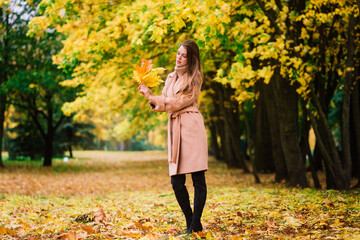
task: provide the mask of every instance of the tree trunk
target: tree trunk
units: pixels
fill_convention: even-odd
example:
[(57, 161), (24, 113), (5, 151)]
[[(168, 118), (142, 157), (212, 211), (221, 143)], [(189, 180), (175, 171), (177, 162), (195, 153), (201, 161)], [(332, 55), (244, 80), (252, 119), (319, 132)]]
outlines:
[[(5, 20), (2, 25), (5, 25), (5, 30), (2, 31), (3, 45), (3, 57), (2, 55), (4, 65), (0, 67), (0, 87), (7, 82), (8, 78), (9, 62), (10, 53), (9, 52), (9, 43), (10, 39), (9, 39), (11, 28), (9, 21), (9, 14), (8, 14), (6, 9), (0, 8), (0, 17), (2, 21), (4, 19), (4, 14), (5, 16)], [(7, 102), (7, 98), (6, 94), (2, 95), (2, 93), (0, 93), (0, 167), (4, 167), (2, 156), (4, 131), (5, 115), (6, 108)]]
[(216, 159), (219, 160), (221, 159), (221, 157), (219, 145), (217, 139), (217, 134), (215, 120), (211, 119), (210, 122), (209, 127), (211, 136), (211, 140), (212, 152)]
[(4, 167), (2, 156), (3, 145), (4, 127), (5, 118), (6, 102), (6, 98), (4, 96), (0, 96), (1, 100), (0, 101), (0, 167)]
[[(232, 130), (230, 135), (231, 139), (232, 147), (237, 159), (238, 159), (240, 167), (247, 173), (251, 173), (250, 172), (245, 162), (245, 158), (246, 154), (242, 152), (241, 145), (241, 141), (240, 143), (241, 138), (242, 130), (240, 122), (240, 116), (239, 109), (240, 107), (238, 102), (233, 100), (232, 97), (235, 94), (233, 89), (229, 86), (225, 87), (226, 93), (226, 97), (230, 104), (229, 108), (226, 109), (229, 122), (230, 129)], [(252, 150), (252, 146), (251, 148), (249, 147), (250, 151)], [(250, 127), (249, 125), (249, 129), (250, 131)]]
[(274, 162), (274, 158), (272, 149), (270, 129), (271, 128), (269, 122), (268, 114), (266, 110), (267, 104), (269, 100), (263, 90), (266, 86), (262, 82), (255, 85), (256, 93), (259, 93), (259, 96), (255, 103), (254, 115), (255, 115), (254, 119), (255, 125), (254, 143), (254, 148), (255, 154), (254, 159), (256, 168), (260, 171), (269, 172), (273, 172), (275, 169)]
[(229, 159), (229, 154), (227, 150), (226, 151), (226, 146), (228, 143), (226, 142), (225, 133), (224, 124), (222, 120), (220, 121), (217, 122), (217, 123), (219, 131), (220, 141), (221, 144), (220, 144), (222, 155), (221, 161), (225, 162), (226, 164), (228, 157)]
[(275, 181), (280, 182), (283, 180), (288, 180), (289, 178), (286, 167), (285, 159), (284, 154), (281, 147), (280, 134), (279, 123), (278, 110), (274, 101), (275, 97), (275, 83), (277, 76), (274, 74), (268, 85), (264, 85), (263, 90), (263, 94), (265, 99), (267, 114), (269, 121), (269, 130), (271, 139), (272, 155), (273, 160), (274, 158), (275, 174)]
[[(300, 147), (303, 159), (304, 164), (306, 165), (307, 160), (306, 157), (310, 158), (308, 150), (309, 146), (309, 133), (311, 125), (309, 121), (307, 119), (307, 115), (305, 110), (302, 110), (303, 114), (301, 126), (300, 135)], [(302, 104), (302, 108), (304, 109), (306, 107), (305, 104)]]
[(68, 147), (69, 155), (70, 158), (73, 158), (73, 155), (71, 143)]
[(305, 167), (302, 158), (301, 153), (298, 142), (298, 107), (297, 109), (298, 102), (297, 95), (294, 87), (290, 86), (290, 83), (280, 75), (280, 70), (281, 69), (277, 68), (274, 73), (278, 76), (275, 80), (275, 84), (276, 96), (275, 100), (277, 104), (280, 128), (280, 134), (281, 146), (284, 154), (289, 180), (291, 185), (294, 186), (308, 187), (305, 171)]
[(237, 168), (240, 166), (239, 165), (234, 152), (232, 148), (231, 138), (230, 133), (231, 135), (231, 130), (227, 120), (226, 112), (224, 104), (224, 100), (222, 90), (221, 88), (220, 90), (218, 90), (219, 95), (220, 105), (219, 103), (221, 114), (222, 112), (224, 128), (223, 129), (224, 136), (223, 142), (222, 144), (224, 153), (225, 161), (230, 168)]
[(48, 166), (52, 166), (53, 148), (53, 141), (54, 139), (53, 134), (52, 134), (48, 132), (47, 136), (45, 140), (44, 158), (43, 166), (45, 167)]
[(308, 156), (310, 169), (312, 176), (315, 188), (320, 189), (321, 189), (320, 181), (319, 181), (317, 173), (317, 165), (315, 160), (311, 152), (310, 146), (309, 143), (309, 132), (311, 125), (310, 121), (308, 120), (307, 119), (308, 115), (306, 109), (306, 105), (304, 101), (302, 101), (303, 117), (301, 140), (300, 144), (304, 162), (304, 164), (306, 160), (305, 156)]
[(219, 105), (220, 115), (224, 116), (222, 117), (223, 126), (222, 147), (224, 159), (227, 164), (229, 168), (242, 168), (246, 172), (250, 172), (241, 156), (240, 149), (240, 136), (237, 136), (237, 132), (235, 128), (237, 128), (240, 126), (235, 126), (234, 121), (234, 117), (233, 113), (235, 109), (233, 109), (230, 100), (231, 95), (227, 91), (226, 86), (216, 83), (215, 89), (217, 98), (219, 101), (218, 107)]
[[(328, 184), (328, 177), (332, 176), (334, 185), (327, 185), (327, 189), (328, 188), (343, 189), (349, 189), (350, 183), (346, 177), (345, 177), (344, 173), (338, 152), (336, 148), (335, 141), (332, 135), (327, 119), (321, 106), (319, 101), (313, 91), (311, 91), (311, 100), (315, 107), (319, 117), (317, 121), (310, 110), (308, 111), (311, 121), (317, 140), (317, 144), (319, 144), (319, 148), (324, 158), (325, 167), (330, 171), (327, 171), (327, 184)], [(320, 128), (322, 128), (322, 133), (320, 132)]]
[(213, 115), (217, 117), (214, 122), (215, 126), (215, 127), (218, 131), (219, 136), (220, 140), (220, 144), (219, 149), (221, 153), (221, 156), (220, 161), (227, 163), (229, 158), (229, 154), (227, 148), (228, 141), (227, 143), (226, 140), (225, 127), (224, 120), (224, 116), (221, 111), (222, 111), (220, 108), (220, 104), (224, 104), (220, 101), (219, 96), (219, 94), (217, 88), (222, 87), (216, 83), (212, 83), (212, 87), (215, 91), (214, 90), (215, 95), (213, 96), (214, 102), (214, 113)]
[[(352, 94), (351, 103), (352, 122), (353, 128), (352, 126), (353, 131), (351, 131), (354, 136), (354, 144), (352, 144), (353, 148), (352, 149), (354, 153), (352, 158), (353, 174), (358, 180), (358, 183), (356, 187), (360, 187), (360, 84), (359, 80), (355, 86), (354, 85), (354, 90)], [(358, 67), (356, 72), (360, 71), (360, 67), (359, 69)]]
[[(124, 141), (125, 149), (123, 150), (128, 151), (131, 149), (131, 139), (128, 139)], [(106, 144), (107, 145), (106, 141), (102, 140), (101, 139), (102, 146), (101, 150), (106, 151), (107, 149), (105, 148), (107, 148)]]
[(221, 114), (219, 106), (220, 103), (218, 98), (216, 94), (213, 99), (217, 99), (215, 103), (214, 101), (214, 116), (216, 116), (214, 123), (217, 130), (217, 134), (219, 134), (220, 142), (219, 148), (220, 154), (220, 161), (226, 162), (227, 156), (228, 158), (227, 153), (225, 149), (225, 133), (223, 119), (224, 118)]
[[(253, 148), (253, 142), (251, 138), (251, 132), (249, 123), (248, 118), (245, 111), (244, 110), (243, 105), (241, 105), (241, 111), (243, 112), (245, 120), (246, 132), (246, 139), (248, 144), (248, 148), (251, 149)], [(260, 179), (258, 175), (258, 172), (257, 167), (255, 163), (255, 158), (253, 153), (249, 152), (249, 155), (252, 166), (253, 173), (255, 180), (256, 183), (261, 183)]]
[[(353, 79), (354, 70), (348, 70), (345, 77), (344, 82), (344, 92), (342, 106), (342, 114), (341, 129), (342, 143), (343, 163), (343, 167), (345, 172), (345, 176), (350, 183), (351, 177), (351, 152), (350, 145), (351, 147), (350, 140), (350, 110), (351, 90)], [(353, 15), (350, 15), (349, 18), (348, 36), (347, 53), (347, 69), (354, 69), (354, 55), (355, 51), (354, 40), (354, 30), (355, 20)]]
[(56, 129), (53, 126), (53, 110), (51, 104), (51, 97), (50, 95), (48, 101), (47, 105), (48, 109), (48, 114), (46, 119), (47, 121), (47, 132), (45, 136), (46, 136), (44, 140), (45, 140), (44, 159), (43, 166), (52, 166), (53, 149), (53, 145), (55, 132)]
[[(355, 68), (353, 79), (357, 79), (356, 85), (354, 85), (354, 89), (351, 98), (351, 105), (352, 125), (353, 125), (351, 133), (353, 134), (353, 139), (352, 149), (354, 154), (352, 156), (353, 176), (358, 179), (357, 188), (360, 188), (360, 79), (359, 81), (360, 75), (360, 67), (358, 64)], [(355, 56), (358, 62), (360, 58), (360, 51), (358, 50)], [(358, 16), (355, 20), (357, 25), (359, 25), (360, 17)], [(358, 27), (355, 34), (360, 34), (360, 30)], [(357, 0), (358, 6), (360, 10), (360, 0)]]

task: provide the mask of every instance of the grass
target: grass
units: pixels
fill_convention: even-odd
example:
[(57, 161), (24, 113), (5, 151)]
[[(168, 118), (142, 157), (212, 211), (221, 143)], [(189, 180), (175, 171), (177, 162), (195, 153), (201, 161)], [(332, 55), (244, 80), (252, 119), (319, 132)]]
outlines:
[[(40, 162), (5, 161), (7, 168), (0, 170), (0, 239), (79, 239), (194, 239), (200, 236), (185, 235), (185, 223), (171, 187), (166, 158), (166, 152), (159, 151), (149, 152), (113, 152), (85, 151), (75, 153), (76, 158), (65, 162), (61, 159), (55, 159), (51, 168), (43, 168)], [(229, 169), (222, 163), (210, 159), (207, 173), (208, 197), (203, 216), (204, 232), (200, 235), (208, 239), (360, 239), (360, 199), (358, 191), (343, 192), (330, 190), (288, 188), (282, 184), (273, 183), (274, 176), (270, 174), (260, 174), (262, 184), (254, 184), (253, 176), (236, 169)], [(81, 222), (74, 221), (81, 215), (99, 216), (104, 216), (97, 221)], [(193, 195), (192, 182), (188, 176), (187, 186), (192, 197)]]

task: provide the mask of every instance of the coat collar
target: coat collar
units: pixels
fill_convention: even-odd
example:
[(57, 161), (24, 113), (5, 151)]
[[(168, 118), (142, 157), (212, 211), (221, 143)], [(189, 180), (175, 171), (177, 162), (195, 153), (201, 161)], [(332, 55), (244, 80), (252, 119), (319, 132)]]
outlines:
[(187, 65), (179, 67), (175, 66), (175, 71), (178, 75), (180, 77), (184, 75), (187, 71), (188, 70), (188, 66)]

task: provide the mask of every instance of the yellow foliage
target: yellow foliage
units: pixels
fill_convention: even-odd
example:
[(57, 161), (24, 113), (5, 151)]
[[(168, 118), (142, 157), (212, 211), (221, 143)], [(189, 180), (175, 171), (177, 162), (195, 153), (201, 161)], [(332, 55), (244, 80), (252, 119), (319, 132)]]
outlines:
[(271, 78), (273, 74), (273, 71), (272, 71), (270, 66), (267, 66), (257, 71), (258, 76), (264, 79), (264, 83), (267, 84), (269, 83)]
[[(269, 82), (273, 74), (274, 67), (279, 67), (282, 76), (298, 86), (297, 92), (305, 98), (313, 81), (314, 74), (317, 70), (315, 61), (311, 66), (302, 59), (312, 59), (319, 54), (318, 42), (321, 36), (318, 29), (321, 24), (328, 30), (334, 20), (334, 29), (341, 32), (348, 23), (348, 16), (359, 12), (356, 5), (344, 0), (311, 0), (306, 3), (305, 10), (300, 13), (291, 10), (287, 2), (282, 1), (282, 9), (278, 8), (274, 0), (264, 2), (265, 8), (275, 12), (277, 30), (260, 8), (257, 1), (227, 0), (182, 1), (174, 0), (165, 1), (147, 0), (104, 2), (93, 0), (72, 1), (62, 0), (43, 0), (45, 12), (31, 21), (31, 32), (38, 34), (52, 27), (66, 36), (62, 51), (53, 57), (53, 61), (61, 67), (76, 66), (71, 80), (63, 81), (62, 85), (82, 86), (84, 90), (75, 101), (64, 106), (64, 110), (68, 114), (75, 112), (85, 120), (90, 112), (99, 124), (110, 126), (104, 135), (110, 138), (127, 135), (123, 131), (124, 125), (120, 126), (126, 118), (130, 118), (134, 127), (128, 132), (132, 134), (144, 124), (138, 115), (140, 111), (145, 115), (153, 125), (162, 124), (167, 120), (153, 114), (142, 97), (137, 92), (135, 79), (138, 83), (143, 83), (150, 87), (158, 86), (162, 81), (160, 77), (165, 69), (139, 66), (133, 69), (138, 56), (168, 65), (174, 63), (177, 48), (183, 40), (192, 39), (199, 43), (204, 74), (216, 72), (216, 77), (205, 81), (217, 81), (223, 84), (230, 84), (235, 90), (235, 96), (238, 101), (250, 101), (255, 98), (253, 87), (257, 81)], [(339, 74), (344, 74), (346, 67), (341, 65), (336, 68)], [(299, 36), (298, 42), (290, 38), (292, 34)], [(160, 89), (153, 88), (154, 93), (160, 93)], [(336, 51), (335, 46), (326, 51)], [(298, 25), (301, 29), (294, 29)]]
[(131, 138), (131, 133), (130, 128), (131, 130), (131, 124), (129, 120), (128, 119), (124, 119), (123, 121), (119, 123), (115, 126), (114, 131), (117, 136), (117, 139), (121, 139), (125, 140)]

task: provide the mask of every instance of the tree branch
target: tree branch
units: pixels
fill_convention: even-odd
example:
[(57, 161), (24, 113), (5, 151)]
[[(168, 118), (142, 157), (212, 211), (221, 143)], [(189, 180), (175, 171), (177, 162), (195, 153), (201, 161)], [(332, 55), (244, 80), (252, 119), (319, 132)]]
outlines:
[(272, 9), (268, 11), (266, 10), (265, 5), (261, 0), (256, 0), (256, 1), (262, 10), (268, 18), (272, 26), (274, 27), (276, 34), (281, 35), (282, 33), (282, 32), (276, 22), (277, 17), (275, 11), (272, 10)]
[(277, 6), (280, 10), (281, 12), (282, 10), (282, 5), (281, 0), (275, 0), (275, 2)]
[(338, 169), (339, 167), (339, 171), (343, 171), (342, 166), (340, 159), (339, 154), (336, 149), (336, 145), (328, 124), (327, 119), (319, 101), (313, 89), (310, 87), (311, 102), (312, 102), (314, 106), (318, 113), (320, 122), (324, 129), (326, 136), (326, 137), (329, 141), (330, 147), (329, 151), (334, 158), (334, 162), (333, 162)]
[(334, 165), (332, 161), (330, 156), (327, 151), (321, 135), (320, 134), (319, 130), (318, 125), (312, 111), (308, 110), (305, 105), (304, 109), (306, 110), (307, 114), (310, 118), (311, 124), (314, 130), (316, 137), (317, 142), (319, 145), (320, 150), (324, 157), (324, 159), (328, 166), (330, 172), (333, 178), (336, 179), (336, 176), (334, 170)]
[(54, 129), (56, 132), (56, 130), (60, 125), (63, 120), (64, 120), (65, 116), (63, 115), (62, 114), (60, 118), (55, 125)]
[(35, 112), (33, 113), (29, 112), (34, 122), (38, 128), (43, 138), (46, 139), (46, 134), (40, 123), (37, 118), (37, 113)]
[(328, 42), (329, 41), (334, 29), (334, 25), (337, 19), (337, 17), (335, 16), (332, 21), (332, 23), (328, 34), (323, 43), (320, 47), (321, 48), (325, 48), (325, 47)]

